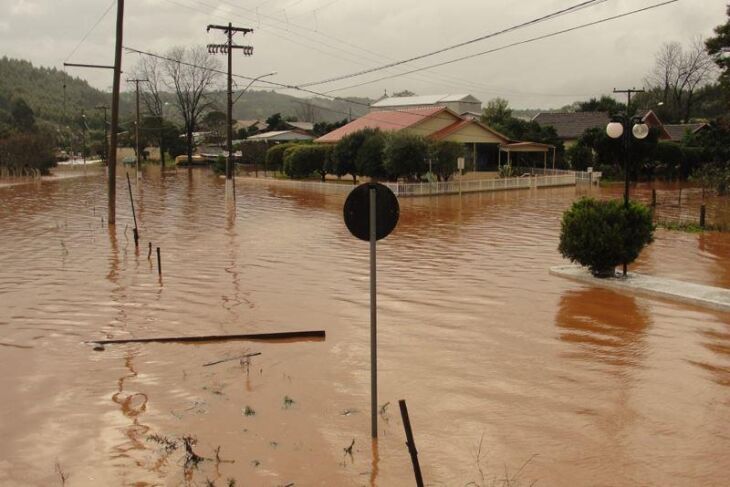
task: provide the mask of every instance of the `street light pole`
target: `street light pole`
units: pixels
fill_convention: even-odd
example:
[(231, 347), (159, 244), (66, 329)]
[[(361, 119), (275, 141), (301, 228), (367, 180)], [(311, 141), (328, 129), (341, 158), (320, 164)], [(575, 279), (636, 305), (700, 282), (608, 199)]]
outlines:
[[(624, 153), (624, 170), (625, 174), (624, 197), (624, 207), (627, 211), (629, 207), (629, 188), (630, 178), (629, 174), (631, 154), (631, 136), (639, 140), (645, 139), (649, 133), (649, 129), (647, 125), (643, 123), (641, 119), (637, 117), (631, 117), (628, 113), (614, 117), (620, 121), (614, 121), (608, 124), (606, 128), (606, 132), (608, 136), (614, 139), (622, 138)], [(624, 278), (627, 274), (627, 263), (623, 263), (623, 272)]]

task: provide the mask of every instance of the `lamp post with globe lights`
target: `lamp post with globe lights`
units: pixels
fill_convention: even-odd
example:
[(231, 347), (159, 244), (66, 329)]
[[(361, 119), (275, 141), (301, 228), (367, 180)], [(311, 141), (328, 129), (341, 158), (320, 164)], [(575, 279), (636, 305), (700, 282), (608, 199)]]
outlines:
[[(648, 136), (650, 131), (648, 125), (644, 123), (640, 117), (624, 115), (618, 115), (607, 125), (606, 130), (607, 135), (613, 139), (618, 139), (623, 138), (625, 183), (624, 190), (624, 205), (627, 210), (629, 206), (629, 186), (630, 178), (629, 173), (631, 153), (631, 139), (643, 140)], [(627, 264), (623, 263), (623, 275), (627, 276)]]

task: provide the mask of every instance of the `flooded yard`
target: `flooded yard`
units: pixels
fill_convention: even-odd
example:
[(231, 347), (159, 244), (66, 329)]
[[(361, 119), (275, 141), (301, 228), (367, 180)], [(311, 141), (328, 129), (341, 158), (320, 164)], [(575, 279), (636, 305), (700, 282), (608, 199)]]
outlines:
[[(401, 200), (401, 221), (393, 234), (378, 245), (380, 437), (376, 445), (370, 440), (369, 377), (368, 247), (350, 235), (342, 220), (343, 197), (239, 181), (235, 214), (226, 210), (223, 181), (203, 169), (165, 173), (150, 167), (134, 191), (141, 247), (135, 251), (126, 181), (119, 177), (117, 228), (107, 228), (104, 174), (0, 189), (0, 484), (4, 486), (61, 485), (61, 471), (68, 485), (205, 485), (206, 479), (224, 486), (230, 477), (240, 485), (415, 486), (397, 401), (407, 399), (426, 485), (492, 485), (492, 478), (516, 477), (514, 485), (671, 486), (725, 486), (730, 479), (730, 314), (598, 289), (548, 275), (549, 267), (564, 263), (557, 250), (561, 214), (586, 188), (540, 189)], [(730, 233), (694, 234), (657, 230), (656, 241), (642, 255), (634, 271), (730, 288)], [(326, 341), (111, 345), (98, 352), (83, 341), (88, 339), (263, 332), (319, 329), (327, 330)], [(184, 435), (196, 438), (193, 452), (205, 458), (194, 467), (185, 461)], [(164, 273), (160, 279), (146, 248), (160, 246)], [(205, 367), (209, 362), (260, 351), (256, 356)], [(620, 196), (621, 186), (589, 191)], [(726, 211), (716, 203), (711, 212)]]

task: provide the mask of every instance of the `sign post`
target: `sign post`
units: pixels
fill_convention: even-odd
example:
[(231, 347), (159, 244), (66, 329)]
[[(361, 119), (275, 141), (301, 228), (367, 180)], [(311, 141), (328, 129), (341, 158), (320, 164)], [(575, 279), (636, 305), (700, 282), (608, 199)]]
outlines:
[(376, 242), (390, 234), (397, 224), (399, 217), (399, 206), (397, 198), (389, 188), (379, 183), (365, 183), (355, 188), (348, 196), (343, 209), (345, 223), (348, 229), (356, 238), (369, 242), (370, 262), (370, 332), (371, 354), (371, 433), (373, 438), (377, 438), (377, 418), (378, 410), (377, 387), (377, 285)]
[(461, 180), (463, 176), (463, 171), (465, 167), (465, 158), (460, 156), (457, 160), (457, 165), (459, 172), (459, 196), (461, 196), (462, 191), (461, 184)]
[(377, 438), (377, 408), (378, 404), (377, 399), (377, 309), (376, 276), (377, 272), (376, 261), (377, 221), (377, 194), (376, 187), (373, 185), (368, 188), (369, 192), (369, 240), (370, 262), (370, 319), (371, 363), (371, 429), (373, 438)]

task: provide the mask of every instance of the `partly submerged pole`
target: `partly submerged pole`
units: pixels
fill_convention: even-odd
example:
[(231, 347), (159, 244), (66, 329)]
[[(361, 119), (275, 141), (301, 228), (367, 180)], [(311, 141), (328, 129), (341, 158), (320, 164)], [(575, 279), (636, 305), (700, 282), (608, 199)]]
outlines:
[(116, 199), (116, 173), (117, 151), (117, 139), (119, 116), (119, 103), (120, 81), (122, 56), (123, 28), (124, 0), (117, 0), (116, 36), (112, 99), (111, 116), (110, 151), (108, 161), (108, 224), (114, 225), (116, 220), (116, 213), (115, 209)]
[(376, 187), (374, 184), (369, 187), (369, 217), (370, 271), (370, 296), (371, 352), (371, 430), (372, 438), (377, 438), (378, 435), (377, 426), (377, 319), (376, 276), (376, 245), (377, 237), (376, 214)]
[(136, 214), (134, 206), (133, 197), (130, 180), (128, 172), (127, 171), (126, 176), (127, 180), (131, 206), (133, 217), (134, 224), (133, 233), (135, 243), (135, 247), (138, 247), (139, 238), (139, 234), (136, 217)]

